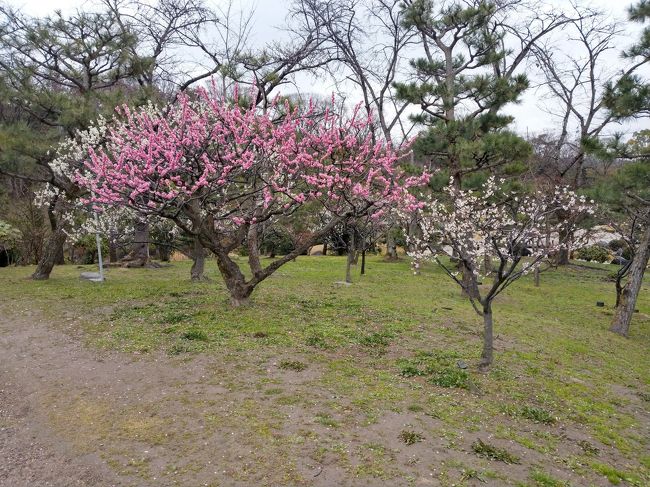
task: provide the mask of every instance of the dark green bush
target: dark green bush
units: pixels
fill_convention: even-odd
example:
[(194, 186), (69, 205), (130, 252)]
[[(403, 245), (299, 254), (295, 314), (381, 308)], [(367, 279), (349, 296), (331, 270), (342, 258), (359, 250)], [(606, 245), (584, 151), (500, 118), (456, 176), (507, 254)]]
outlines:
[(610, 254), (608, 250), (600, 246), (596, 245), (584, 247), (576, 251), (576, 258), (587, 261), (603, 263), (609, 260)]

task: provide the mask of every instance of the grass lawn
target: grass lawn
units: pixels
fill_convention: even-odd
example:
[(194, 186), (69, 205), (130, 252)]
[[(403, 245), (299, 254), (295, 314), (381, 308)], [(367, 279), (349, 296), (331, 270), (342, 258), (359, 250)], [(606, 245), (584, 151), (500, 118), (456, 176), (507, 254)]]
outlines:
[[(112, 447), (103, 449), (101, 457), (132, 485), (334, 485), (483, 485), (552, 486), (650, 485), (650, 295), (646, 280), (628, 340), (608, 332), (615, 292), (610, 276), (615, 266), (575, 266), (543, 273), (539, 289), (527, 275), (495, 301), (495, 363), (488, 374), (478, 373), (482, 322), (458, 290), (435, 266), (427, 266), (414, 277), (406, 260), (392, 264), (370, 257), (365, 277), (356, 275), (353, 286), (336, 284), (344, 278), (344, 257), (302, 257), (282, 268), (258, 287), (250, 307), (232, 309), (213, 260), (207, 264), (210, 283), (190, 283), (188, 261), (157, 269), (110, 269), (104, 285), (79, 280), (79, 273), (92, 267), (58, 266), (49, 281), (35, 282), (26, 279), (32, 268), (0, 268), (0, 281), (6, 314), (37, 310), (52, 326), (74, 336), (90, 349), (144, 364), (156, 361), (178, 369), (201, 362), (205, 375), (187, 378), (197, 385), (190, 391), (179, 382), (174, 397), (147, 398), (146, 409), (155, 412), (156, 421), (137, 425), (124, 420), (133, 411), (89, 397), (59, 403), (50, 423), (64, 439), (69, 434), (81, 454), (96, 452), (98, 442)], [(211, 478), (215, 456), (205, 452), (222, 443), (218, 476)], [(144, 443), (155, 458), (140, 458)]]

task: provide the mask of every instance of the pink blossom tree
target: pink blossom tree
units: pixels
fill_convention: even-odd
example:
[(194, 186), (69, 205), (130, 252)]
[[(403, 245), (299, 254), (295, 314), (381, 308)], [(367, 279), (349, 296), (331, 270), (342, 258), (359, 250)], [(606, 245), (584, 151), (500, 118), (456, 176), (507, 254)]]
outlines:
[[(415, 215), (418, 231), (409, 237), (416, 272), (423, 260), (433, 260), (464, 290), (477, 314), (483, 317), (484, 326), (483, 345), (480, 366), (486, 368), (493, 363), (493, 317), (492, 304), (495, 298), (519, 278), (535, 269), (550, 255), (558, 251), (564, 245), (557, 239), (547, 239), (548, 231), (558, 234), (566, 223), (555, 218), (556, 212), (562, 210), (585, 215), (593, 211), (587, 201), (566, 188), (562, 188), (521, 196), (504, 190), (502, 182), (491, 176), (478, 192), (461, 190), (451, 182), (445, 189), (445, 203), (430, 197), (425, 197)], [(465, 279), (440, 257), (442, 255), (459, 260), (460, 268), (468, 270), (469, 279)], [(485, 258), (496, 259), (495, 269), (486, 271), (486, 275), (481, 275)], [(483, 279), (492, 281), (481, 285)]]
[[(77, 172), (76, 180), (90, 191), (96, 207), (125, 205), (141, 213), (158, 215), (173, 220), (184, 233), (198, 237), (202, 245), (214, 253), (234, 307), (247, 303), (254, 288), (281, 266), (303, 253), (339, 223), (364, 215), (380, 218), (389, 206), (411, 201), (406, 188), (418, 181), (413, 179), (402, 181), (397, 166), (397, 154), (385, 143), (373, 141), (368, 128), (370, 121), (356, 112), (347, 120), (328, 111), (318, 117), (313, 107), (302, 111), (277, 104), (262, 112), (254, 107), (242, 108), (237, 95), (231, 103), (213, 91), (201, 89), (191, 96), (182, 93), (164, 114), (150, 109), (119, 108), (116, 120), (109, 126), (103, 146), (89, 149), (84, 169)], [(329, 216), (319, 228), (298, 240), (294, 251), (263, 266), (260, 259), (259, 244), (261, 229), (302, 211), (319, 211)], [(243, 246), (247, 247), (250, 276), (246, 276), (231, 253)]]

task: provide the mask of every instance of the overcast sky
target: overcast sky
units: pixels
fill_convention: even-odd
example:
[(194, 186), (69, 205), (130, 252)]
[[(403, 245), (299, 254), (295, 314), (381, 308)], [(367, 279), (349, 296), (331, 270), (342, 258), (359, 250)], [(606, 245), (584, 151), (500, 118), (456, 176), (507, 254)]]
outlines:
[[(521, 104), (508, 107), (507, 112), (515, 117), (514, 129), (523, 134), (555, 130), (558, 125), (557, 120), (545, 111), (550, 107), (543, 100), (543, 91), (531, 88), (524, 94)], [(254, 23), (251, 40), (255, 45), (261, 45), (270, 40), (276, 39), (281, 35), (278, 31), (283, 24), (286, 16), (289, 0), (241, 0), (241, 8), (245, 11), (254, 10)], [(7, 0), (10, 4), (19, 7), (26, 13), (33, 15), (45, 15), (59, 9), (66, 13), (92, 5), (92, 0)], [(580, 2), (600, 9), (610, 14), (612, 19), (625, 20), (627, 7), (634, 2), (626, 0), (593, 0)], [(310, 91), (318, 92), (324, 95), (330, 95), (333, 90), (333, 84), (319, 80), (310, 80)], [(616, 127), (615, 130), (629, 134), (642, 128), (650, 128), (650, 123), (647, 119)], [(638, 37), (639, 26), (630, 24), (628, 36), (620, 38), (621, 50)], [(608, 60), (614, 68), (621, 63), (617, 53), (611, 52)], [(546, 0), (553, 4), (566, 7), (570, 6), (570, 0)], [(644, 74), (650, 75), (650, 69), (645, 69)], [(211, 0), (218, 5), (220, 0)], [(354, 92), (349, 96), (354, 99)]]

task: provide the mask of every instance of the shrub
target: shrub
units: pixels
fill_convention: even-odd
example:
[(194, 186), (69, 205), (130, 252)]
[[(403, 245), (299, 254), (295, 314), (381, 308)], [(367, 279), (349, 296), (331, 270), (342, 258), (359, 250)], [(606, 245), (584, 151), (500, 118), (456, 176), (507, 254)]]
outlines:
[(612, 251), (616, 251), (627, 246), (624, 240), (620, 239), (614, 239), (608, 243), (608, 248), (612, 250)]
[(295, 249), (295, 242), (290, 233), (282, 227), (272, 227), (264, 232), (261, 240), (260, 251), (265, 254), (278, 255), (285, 255), (291, 252)]
[(576, 257), (582, 260), (603, 263), (609, 260), (610, 254), (608, 250), (600, 246), (596, 245), (584, 247), (576, 251)]
[(608, 247), (614, 252), (616, 252), (622, 249), (621, 256), (629, 261), (632, 257), (631, 250), (629, 246), (624, 240), (620, 239), (616, 239), (609, 242)]

